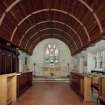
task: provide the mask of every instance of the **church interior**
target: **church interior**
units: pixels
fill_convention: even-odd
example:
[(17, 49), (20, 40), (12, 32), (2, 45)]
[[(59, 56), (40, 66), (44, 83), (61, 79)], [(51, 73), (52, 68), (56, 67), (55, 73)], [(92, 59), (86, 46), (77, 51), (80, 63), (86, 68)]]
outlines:
[(0, 0), (0, 105), (105, 105), (105, 28), (105, 0)]

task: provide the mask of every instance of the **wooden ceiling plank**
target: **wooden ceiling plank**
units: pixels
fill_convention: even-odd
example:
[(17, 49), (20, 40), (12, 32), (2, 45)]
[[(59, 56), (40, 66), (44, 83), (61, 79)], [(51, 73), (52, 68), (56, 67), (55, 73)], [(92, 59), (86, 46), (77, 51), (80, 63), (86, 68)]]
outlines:
[[(46, 20), (46, 21), (39, 22), (34, 25), (33, 25), (25, 31), (25, 32), (22, 36), (19, 42), (19, 46), (21, 46), (21, 44), (27, 33), (31, 32), (29, 31), (41, 24), (45, 23), (50, 22), (50, 20)], [(64, 25), (66, 27), (67, 27), (75, 33), (76, 37), (78, 37), (78, 39), (80, 42), (81, 46), (83, 46), (82, 40), (81, 39), (79, 35), (75, 30), (76, 29), (74, 29), (70, 26), (62, 22), (54, 20), (52, 20), (51, 23), (55, 23), (53, 22)]]
[[(88, 32), (86, 28), (83, 24), (84, 23), (82, 23), (77, 19), (79, 18), (77, 18), (71, 14), (65, 11), (55, 9), (51, 9), (51, 11), (55, 11), (66, 14), (73, 18), (82, 26), (85, 31), (89, 41), (90, 41), (89, 33)], [(29, 15), (22, 19), (18, 24), (19, 27), (26, 19), (27, 19), (31, 16), (32, 16), (30, 13)], [(45, 10), (36, 11), (31, 14), (35, 14), (45, 11), (49, 11), (49, 9), (43, 9)], [(16, 30), (15, 28), (13, 31), (13, 34), (11, 36), (11, 42), (13, 40)]]
[(101, 23), (98, 16), (96, 14), (94, 10), (83, 0), (78, 0), (86, 7), (87, 7), (90, 12), (92, 12), (93, 16), (95, 19), (99, 27), (100, 32), (102, 33), (103, 31)]
[[(85, 32), (85, 38), (86, 36), (90, 44), (93, 37), (95, 38), (99, 36), (95, 36), (95, 33), (98, 33), (98, 27), (100, 32), (99, 35), (100, 37), (100, 33), (103, 33), (105, 28), (104, 19), (105, 21), (105, 15), (102, 13), (97, 12), (101, 10), (105, 8), (105, 5), (103, 1), (98, 5), (99, 0), (93, 0), (93, 2), (90, 1), (84, 0), (78, 0), (81, 4), (81, 6), (83, 5), (85, 10), (87, 8), (92, 14), (91, 16), (90, 14), (91, 19), (90, 20), (86, 19), (88, 18), (87, 16), (83, 17), (83, 19), (80, 19), (82, 13), (81, 11), (79, 15), (77, 11), (82, 9), (80, 8), (82, 7), (78, 8), (78, 10), (74, 11), (77, 15), (73, 14), (69, 11), (71, 9), (75, 9), (73, 5), (77, 6), (76, 5), (77, 1), (72, 0), (55, 0), (55, 2), (53, 1), (47, 0), (47, 5), (46, 2), (43, 0), (42, 2), (39, 0), (25, 0), (27, 1), (23, 0), (1, 0), (2, 4), (2, 7), (0, 3), (0, 8), (3, 8), (1, 9), (0, 10), (0, 26), (2, 27), (1, 29), (1, 33), (3, 33), (4, 28), (8, 27), (7, 28), (8, 35), (10, 34), (13, 27), (14, 27), (13, 32), (11, 38), (11, 42), (14, 40), (12, 40), (14, 37), (16, 31), (17, 33), (17, 28), (18, 30), (22, 23), (23, 22), (26, 20), (28, 20), (30, 25), (33, 25), (32, 21), (28, 18), (31, 17), (32, 13), (38, 13), (38, 12), (37, 10), (40, 9), (39, 11), (40, 13), (42, 8), (43, 10), (47, 10), (48, 9), (49, 14), (46, 15), (49, 17), (46, 17), (50, 19), (48, 20), (52, 20), (53, 17), (50, 15), (50, 11), (55, 11), (60, 12), (64, 14), (68, 15), (73, 18), (74, 18), (74, 20), (78, 22), (81, 25), (77, 28), (80, 29), (81, 26)], [(11, 13), (12, 17), (16, 20), (16, 14), (10, 11), (19, 4), (23, 2), (24, 1), (23, 5), (22, 3), (22, 8), (25, 10), (22, 10), (22, 13), (25, 13), (26, 17), (25, 19), (23, 17), (23, 20), (19, 20), (17, 17), (17, 21), (21, 21), (16, 25), (15, 23), (9, 22), (5, 25), (3, 24), (7, 22), (5, 22), (6, 17), (8, 13)], [(31, 5), (33, 1), (35, 2), (36, 7), (33, 5), (30, 9), (30, 5)], [(73, 28), (78, 26), (76, 22), (75, 23)], [(49, 24), (49, 27), (54, 27), (53, 24)], [(92, 21), (92, 16), (93, 16), (96, 22)], [(82, 36), (78, 37), (79, 41), (81, 39), (82, 41)], [(69, 8), (69, 4), (70, 2), (72, 6)], [(27, 13), (30, 16), (28, 17), (27, 18)], [(56, 24), (54, 22), (54, 24), (56, 28)], [(91, 3), (89, 5), (88, 1)], [(37, 3), (39, 5), (36, 5), (36, 1)], [(56, 5), (59, 3), (59, 6)], [(11, 24), (13, 24), (13, 25), (12, 27)], [(9, 25), (8, 23), (10, 23), (10, 25)], [(80, 30), (81, 32), (83, 31), (81, 30)], [(54, 6), (55, 8), (52, 7)], [(37, 12), (33, 12), (36, 11), (37, 11)], [(57, 17), (60, 18), (62, 17)], [(80, 31), (79, 34), (80, 36)], [(81, 44), (82, 45), (83, 41)], [(66, 4), (67, 2), (67, 6)], [(35, 10), (33, 10), (34, 8)], [(66, 20), (65, 18), (64, 20)], [(88, 24), (87, 22), (88, 20)], [(85, 24), (83, 23), (85, 22)], [(68, 23), (67, 25), (69, 25)], [(78, 31), (77, 29), (76, 31)], [(100, 5), (101, 4), (103, 5)], [(87, 12), (88, 14), (88, 11)], [(84, 19), (84, 22), (83, 21)], [(15, 28), (14, 26), (15, 25)], [(66, 31), (66, 28), (65, 29)], [(5, 31), (4, 32), (5, 34)], [(76, 43), (77, 45), (77, 42)]]
[[(35, 39), (31, 45), (30, 46), (29, 48), (28, 46), (28, 51), (33, 51), (33, 50), (38, 43), (42, 40), (46, 39), (47, 38), (52, 38), (51, 35), (52, 34), (45, 34), (43, 35), (39, 36), (41, 37), (37, 37), (37, 39)], [(64, 42), (66, 44), (67, 44), (70, 50), (71, 53), (73, 51), (73, 47), (72, 44), (69, 43), (69, 40), (62, 36), (58, 34), (53, 34), (53, 38), (56, 38)], [(62, 37), (62, 40), (61, 39)]]
[(36, 35), (45, 30), (53, 29), (56, 30), (66, 33), (64, 34), (67, 35), (69, 38), (70, 36), (70, 38), (73, 42), (75, 46), (76, 49), (78, 49), (77, 45), (73, 38), (66, 32), (65, 31), (58, 28), (46, 28), (42, 29), (39, 31), (35, 33), (30, 37), (25, 46), (25, 48), (26, 50), (29, 43)]

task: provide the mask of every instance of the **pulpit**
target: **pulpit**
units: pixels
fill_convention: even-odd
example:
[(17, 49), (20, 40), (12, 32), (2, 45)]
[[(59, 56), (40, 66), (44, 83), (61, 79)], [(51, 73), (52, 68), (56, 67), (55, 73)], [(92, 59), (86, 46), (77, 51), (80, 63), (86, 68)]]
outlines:
[(16, 101), (16, 90), (17, 84), (16, 86), (17, 82), (16, 84), (17, 80), (17, 76), (16, 73), (12, 73), (10, 74), (0, 75), (0, 105), (7, 105), (15, 101)]

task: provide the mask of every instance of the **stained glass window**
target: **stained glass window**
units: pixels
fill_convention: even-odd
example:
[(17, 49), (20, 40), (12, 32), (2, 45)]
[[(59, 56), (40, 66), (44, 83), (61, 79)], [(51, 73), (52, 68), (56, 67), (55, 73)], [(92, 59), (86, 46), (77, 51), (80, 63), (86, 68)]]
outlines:
[(56, 45), (57, 44), (48, 44), (46, 48), (45, 49), (45, 62), (51, 64), (55, 64), (59, 62), (59, 50)]

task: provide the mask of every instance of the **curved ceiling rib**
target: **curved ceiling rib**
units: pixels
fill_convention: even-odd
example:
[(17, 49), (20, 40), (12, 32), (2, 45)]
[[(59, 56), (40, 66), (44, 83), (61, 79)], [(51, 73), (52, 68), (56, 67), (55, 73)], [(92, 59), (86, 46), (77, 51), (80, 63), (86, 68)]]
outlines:
[(11, 36), (10, 41), (14, 41), (13, 40), (15, 33), (21, 24), (30, 17), (35, 14), (47, 11), (53, 11), (57, 12), (62, 13), (71, 17), (82, 26), (86, 34), (88, 41), (90, 41), (90, 37), (86, 27), (85, 26), (79, 19), (72, 14), (66, 11), (55, 9), (50, 8), (52, 9), (47, 8), (49, 9), (44, 9), (36, 11), (33, 12), (22, 19), (14, 29)]
[[(32, 47), (33, 46), (34, 46), (37, 41), (41, 41), (41, 39), (42, 37), (46, 39), (46, 38), (53, 38), (60, 37), (64, 38), (67, 44), (68, 43), (69, 45), (70, 49), (72, 45), (70, 44), (68, 42), (69, 42), (69, 40), (62, 36), (58, 34), (53, 34), (53, 36), (51, 37), (51, 34), (42, 34), (38, 37), (34, 39), (36, 40), (32, 41), (35, 42), (31, 44), (29, 48), (28, 46), (29, 51)], [(46, 37), (45, 38), (45, 36), (46, 36)]]
[(24, 39), (26, 34), (30, 32), (29, 31), (41, 24), (46, 23), (48, 22), (61, 24), (65, 26), (66, 27), (67, 27), (75, 33), (76, 37), (78, 37), (79, 41), (82, 47), (83, 45), (83, 43), (80, 36), (71, 26), (66, 24), (63, 22), (62, 22), (55, 20), (48, 20), (40, 22), (39, 22), (27, 29), (20, 39), (19, 44), (20, 47), (23, 40)]
[[(57, 30), (51, 29), (47, 30), (44, 30), (42, 31), (38, 34), (34, 36), (32, 40), (31, 40), (27, 46), (27, 50), (26, 48), (27, 52), (30, 46), (31, 45), (35, 42), (33, 41), (38, 38), (36, 37), (40, 37), (44, 35), (45, 34), (49, 34), (51, 35), (45, 38), (54, 38), (63, 37), (62, 40), (65, 41), (66, 44), (68, 42), (70, 49), (72, 53), (73, 54), (77, 49), (76, 50), (75, 46), (73, 42), (69, 37), (70, 36), (68, 36), (63, 32)], [(26, 43), (25, 43), (23, 44), (22, 44), (21, 48), (23, 48), (24, 50)], [(59, 36), (55, 36), (57, 37), (53, 36), (56, 34), (57, 35), (58, 33)], [(67, 41), (64, 40), (65, 38), (66, 40)], [(28, 39), (29, 39), (29, 38), (28, 37)], [(35, 45), (33, 45), (33, 46), (34, 46)]]
[(97, 23), (101, 33), (103, 32), (103, 29), (100, 21), (94, 10), (83, 0), (79, 0), (87, 9), (88, 7), (88, 9), (93, 15), (93, 16), (95, 19)]
[(8, 12), (20, 2), (22, 0), (16, 0), (9, 6), (8, 6), (1, 16), (0, 21), (0, 26), (1, 26), (3, 21), (5, 17), (7, 12)]
[(73, 42), (75, 46), (76, 49), (78, 49), (78, 47), (76, 43), (72, 37), (70, 36), (72, 35), (70, 35), (65, 31), (61, 29), (57, 28), (45, 28), (43, 29), (42, 29), (39, 31), (35, 33), (30, 37), (26, 43), (25, 48), (26, 49), (27, 49), (28, 43), (38, 34), (43, 31), (51, 29), (63, 32), (64, 33), (69, 37), (70, 37), (70, 38)]
[[(30, 51), (31, 52), (31, 49), (33, 49), (36, 46), (36, 44), (38, 44), (42, 40), (46, 39), (46, 38), (52, 38), (51, 36), (51, 34), (43, 34), (40, 36), (39, 37), (35, 38), (35, 40), (32, 42), (32, 44), (28, 47), (28, 51)], [(69, 49), (72, 48), (72, 45), (70, 43), (68, 43), (70, 41), (64, 37), (58, 34), (53, 34), (53, 38), (58, 38), (59, 35), (59, 38), (63, 38), (64, 40), (62, 40), (64, 43), (68, 45)], [(61, 39), (60, 39), (61, 40)], [(34, 42), (34, 43), (33, 43)]]
[[(23, 46), (20, 46), (28, 40), (28, 38), (25, 39), (25, 37), (26, 33), (28, 36), (26, 37), (30, 37), (35, 32), (38, 33), (37, 29), (36, 27), (36, 32), (34, 29), (32, 34), (31, 32), (30, 36), (27, 33), (34, 27), (33, 20), (31, 20), (31, 16), (36, 15), (34, 14), (40, 14), (40, 16), (47, 16), (46, 19), (48, 18), (48, 20), (45, 20), (44, 21), (55, 22), (55, 27), (48, 27), (50, 28), (57, 29), (56, 27), (61, 27), (59, 29), (59, 30), (63, 29), (66, 33), (65, 32), (66, 38), (69, 34), (69, 39), (71, 39), (72, 44), (74, 45), (78, 52), (89, 44), (90, 45), (94, 39), (95, 41), (99, 35), (100, 38), (104, 31), (104, 14), (99, 13), (104, 7), (105, 6), (103, 1), (98, 5), (99, 0), (93, 1), (93, 2), (86, 0), (73, 0), (69, 2), (69, 0), (67, 0), (67, 2), (68, 4), (62, 4), (65, 3), (65, 0), (61, 0), (60, 2), (61, 5), (59, 6), (55, 4), (54, 3), (59, 3), (59, 0), (53, 3), (51, 1), (47, 0), (48, 3), (46, 5), (46, 1), (43, 1), (42, 4), (40, 0), (33, 0), (33, 1), (29, 0), (20, 0), (1, 0), (0, 3), (0, 9), (1, 7), (0, 16), (0, 37), (1, 37), (13, 43), (20, 48)], [(35, 25), (39, 24), (43, 21), (40, 20), (43, 18), (38, 19), (41, 21), (38, 21), (37, 20), (37, 18), (35, 18), (37, 22)], [(70, 32), (74, 32), (73, 35), (70, 36)], [(30, 6), (33, 2), (32, 8), (29, 8)], [(41, 12), (46, 12), (47, 10), (48, 14), (45, 13), (45, 14)], [(61, 17), (58, 16), (62, 16), (62, 19), (56, 19)], [(76, 11), (75, 9), (76, 5), (78, 7)], [(86, 13), (87, 13), (83, 18), (81, 17)], [(63, 24), (66, 30), (67, 28), (66, 32), (63, 27), (63, 26)], [(73, 30), (69, 32), (68, 29), (69, 29)], [(53, 18), (55, 15), (55, 20), (53, 20)], [(67, 16), (68, 20), (66, 22), (66, 18)], [(70, 21), (72, 23), (66, 23)], [(51, 15), (53, 17), (50, 17), (50, 13)], [(11, 22), (10, 22), (7, 20), (11, 20)], [(76, 39), (74, 35), (78, 36), (76, 37)], [(23, 26), (26, 25), (26, 28)], [(18, 44), (18, 40), (19, 42), (19, 47)], [(71, 4), (70, 7), (69, 6), (70, 3)], [(58, 23), (57, 26), (56, 25), (56, 23)], [(38, 6), (35, 5), (39, 4), (38, 5)], [(78, 12), (79, 10), (80, 12), (80, 13)], [(18, 18), (20, 16), (19, 20)], [(90, 20), (87, 19), (91, 18), (90, 19)], [(30, 23), (29, 24), (29, 25), (26, 24)], [(47, 25), (50, 26), (50, 24)], [(40, 26), (39, 29), (41, 29)], [(24, 28), (24, 30), (21, 29)], [(85, 39), (86, 41), (86, 42), (84, 41)], [(19, 14), (19, 16), (18, 15), (16, 14)], [(52, 20), (49, 19), (51, 18)], [(22, 37), (20, 36), (23, 35)], [(41, 7), (40, 5), (41, 3)], [(11, 19), (12, 17), (12, 21)], [(63, 20), (64, 18), (64, 22)], [(80, 44), (80, 48), (79, 46)]]
[[(82, 0), (78, 0), (81, 4), (85, 6), (93, 15), (93, 16), (95, 19), (101, 32), (103, 32), (102, 26), (98, 17), (94, 11), (86, 2)], [(8, 12), (20, 2), (22, 1), (20, 0), (15, 0), (14, 2), (9, 5), (2, 15), (0, 19), (0, 27), (5, 17), (7, 12)]]

